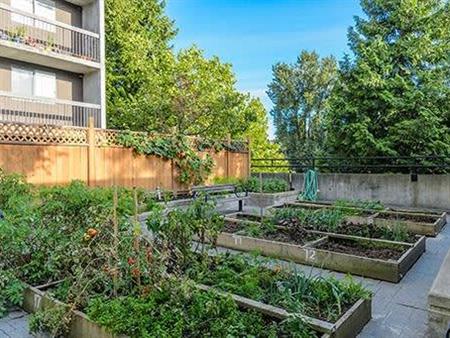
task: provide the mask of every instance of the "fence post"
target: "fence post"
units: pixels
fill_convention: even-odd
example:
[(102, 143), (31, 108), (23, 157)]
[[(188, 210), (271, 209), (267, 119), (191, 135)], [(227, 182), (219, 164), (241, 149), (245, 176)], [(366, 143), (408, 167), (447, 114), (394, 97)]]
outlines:
[(230, 176), (230, 158), (229, 160), (230, 151), (229, 151), (231, 143), (231, 138), (230, 134), (228, 134), (227, 139), (227, 146), (228, 146), (226, 150), (226, 177), (229, 178)]
[(88, 186), (94, 186), (95, 184), (95, 136), (94, 121), (94, 117), (90, 115), (88, 123)]
[(247, 138), (247, 154), (248, 170), (247, 177), (248, 179), (251, 175), (251, 143), (251, 139), (249, 138)]

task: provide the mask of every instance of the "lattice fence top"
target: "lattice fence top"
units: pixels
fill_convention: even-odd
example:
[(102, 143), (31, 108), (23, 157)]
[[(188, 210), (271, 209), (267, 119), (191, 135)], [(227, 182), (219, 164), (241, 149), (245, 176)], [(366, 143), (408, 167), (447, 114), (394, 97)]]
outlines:
[[(54, 125), (26, 124), (20, 123), (0, 122), (0, 143), (37, 144), (83, 145), (84, 146), (89, 145), (89, 128), (60, 126)], [(124, 131), (107, 129), (93, 129), (94, 145), (102, 147), (110, 146), (119, 147), (123, 147), (118, 140), (118, 136)], [(227, 141), (229, 145), (228, 150), (236, 152), (246, 152), (248, 145), (247, 141), (241, 144), (246, 149), (233, 149), (233, 144), (241, 141)], [(134, 134), (150, 137), (160, 136), (165, 134), (150, 134), (142, 132), (131, 132)], [(196, 142), (202, 139), (194, 137), (188, 137), (194, 147)]]
[(0, 143), (12, 143), (35, 144), (54, 144), (77, 145), (88, 145), (88, 129), (84, 128), (67, 127), (51, 125), (35, 125), (15, 123), (6, 123), (0, 122)]

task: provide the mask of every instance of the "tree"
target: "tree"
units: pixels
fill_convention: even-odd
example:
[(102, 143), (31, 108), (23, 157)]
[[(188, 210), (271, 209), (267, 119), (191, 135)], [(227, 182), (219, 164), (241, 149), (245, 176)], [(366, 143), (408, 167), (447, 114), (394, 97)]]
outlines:
[(174, 132), (218, 139), (251, 137), (253, 150), (257, 156), (282, 156), (277, 152), (278, 146), (269, 143), (267, 133), (268, 125), (266, 112), (260, 101), (240, 92), (235, 88), (236, 80), (230, 64), (222, 63), (218, 57), (206, 58), (201, 50), (195, 46), (175, 53), (170, 45), (177, 32), (172, 21), (165, 13), (165, 2), (160, 0), (106, 0), (106, 18), (107, 123), (109, 128), (168, 133)]
[(236, 80), (230, 64), (221, 63), (218, 57), (205, 58), (201, 50), (194, 46), (178, 53), (172, 68), (168, 75), (170, 82), (168, 95), (169, 107), (168, 116), (158, 119), (158, 130), (163, 130), (169, 128), (175, 128), (177, 132), (214, 138), (226, 138), (229, 134), (233, 137), (241, 135), (248, 129), (251, 123), (256, 121), (257, 115), (253, 110), (255, 108), (250, 97), (237, 91), (235, 87)]
[(330, 152), (346, 156), (364, 156), (385, 155), (400, 156), (423, 155), (450, 155), (450, 149), (450, 65), (450, 8), (447, 1), (435, 0), (362, 0), (361, 4), (367, 18), (357, 17), (355, 27), (349, 28), (348, 41), (355, 58), (346, 57), (341, 64), (339, 83), (335, 88), (330, 104), (330, 110), (327, 133), (327, 142)]
[(169, 104), (166, 95), (169, 81), (166, 75), (173, 62), (173, 55), (170, 44), (171, 39), (177, 34), (172, 21), (164, 14), (164, 2), (159, 0), (107, 0), (105, 8), (106, 40), (106, 81), (107, 103), (107, 121), (108, 127), (121, 129), (146, 130), (154, 130), (154, 117), (160, 114), (167, 114)]
[[(266, 110), (259, 99), (253, 99), (250, 104), (252, 106), (251, 111), (255, 113), (254, 122), (250, 124), (250, 126), (243, 136), (250, 139), (251, 143), (251, 159), (284, 159), (285, 157), (279, 144), (269, 140), (268, 129), (268, 118)], [(271, 165), (271, 161), (260, 161), (252, 163), (252, 173), (253, 172), (278, 172), (287, 171), (287, 168), (259, 168), (253, 167), (253, 165)], [(287, 161), (277, 161), (276, 165), (287, 165)]]
[(320, 58), (318, 54), (314, 52), (302, 51), (295, 64), (278, 63), (273, 68), (273, 79), (267, 92), (274, 105), (271, 113), (274, 119), (276, 130), (276, 136), (288, 157), (299, 157), (316, 155), (321, 151), (324, 137), (323, 132), (323, 122), (328, 98), (336, 78), (337, 67), (335, 59), (331, 57)]

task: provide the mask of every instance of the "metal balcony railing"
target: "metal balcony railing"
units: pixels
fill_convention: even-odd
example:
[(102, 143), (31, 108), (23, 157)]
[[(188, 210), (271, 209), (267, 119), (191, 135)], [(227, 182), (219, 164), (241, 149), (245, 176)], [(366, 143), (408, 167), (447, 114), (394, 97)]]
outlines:
[(75, 57), (90, 61), (96, 62), (100, 62), (100, 40), (98, 34), (65, 24), (50, 20), (25, 12), (15, 9), (0, 3), (0, 39), (35, 48), (42, 51), (56, 53)]
[(44, 98), (27, 97), (15, 96), (8, 93), (4, 93), (0, 92), (0, 122), (11, 122), (31, 124), (43, 124), (69, 126), (86, 127), (88, 126), (89, 117), (94, 117), (94, 124), (96, 128), (101, 128), (101, 109), (100, 105), (91, 104), (80, 102), (48, 99)]

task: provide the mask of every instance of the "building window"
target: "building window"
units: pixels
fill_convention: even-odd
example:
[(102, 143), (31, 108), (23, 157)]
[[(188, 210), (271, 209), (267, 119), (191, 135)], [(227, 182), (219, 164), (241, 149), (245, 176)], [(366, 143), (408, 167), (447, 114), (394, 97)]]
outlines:
[(12, 67), (11, 72), (12, 82), (11, 80), (12, 93), (15, 95), (32, 97), (30, 96), (50, 98), (56, 98), (56, 74), (49, 72), (18, 67)]
[[(57, 20), (56, 19), (56, 13), (55, 2), (52, 0), (11, 0), (11, 7), (19, 10), (25, 12), (53, 21)], [(12, 21), (29, 26), (33, 26), (46, 31), (55, 32), (56, 28), (55, 25), (46, 23), (42, 21), (27, 17), (16, 13), (12, 13)]]

